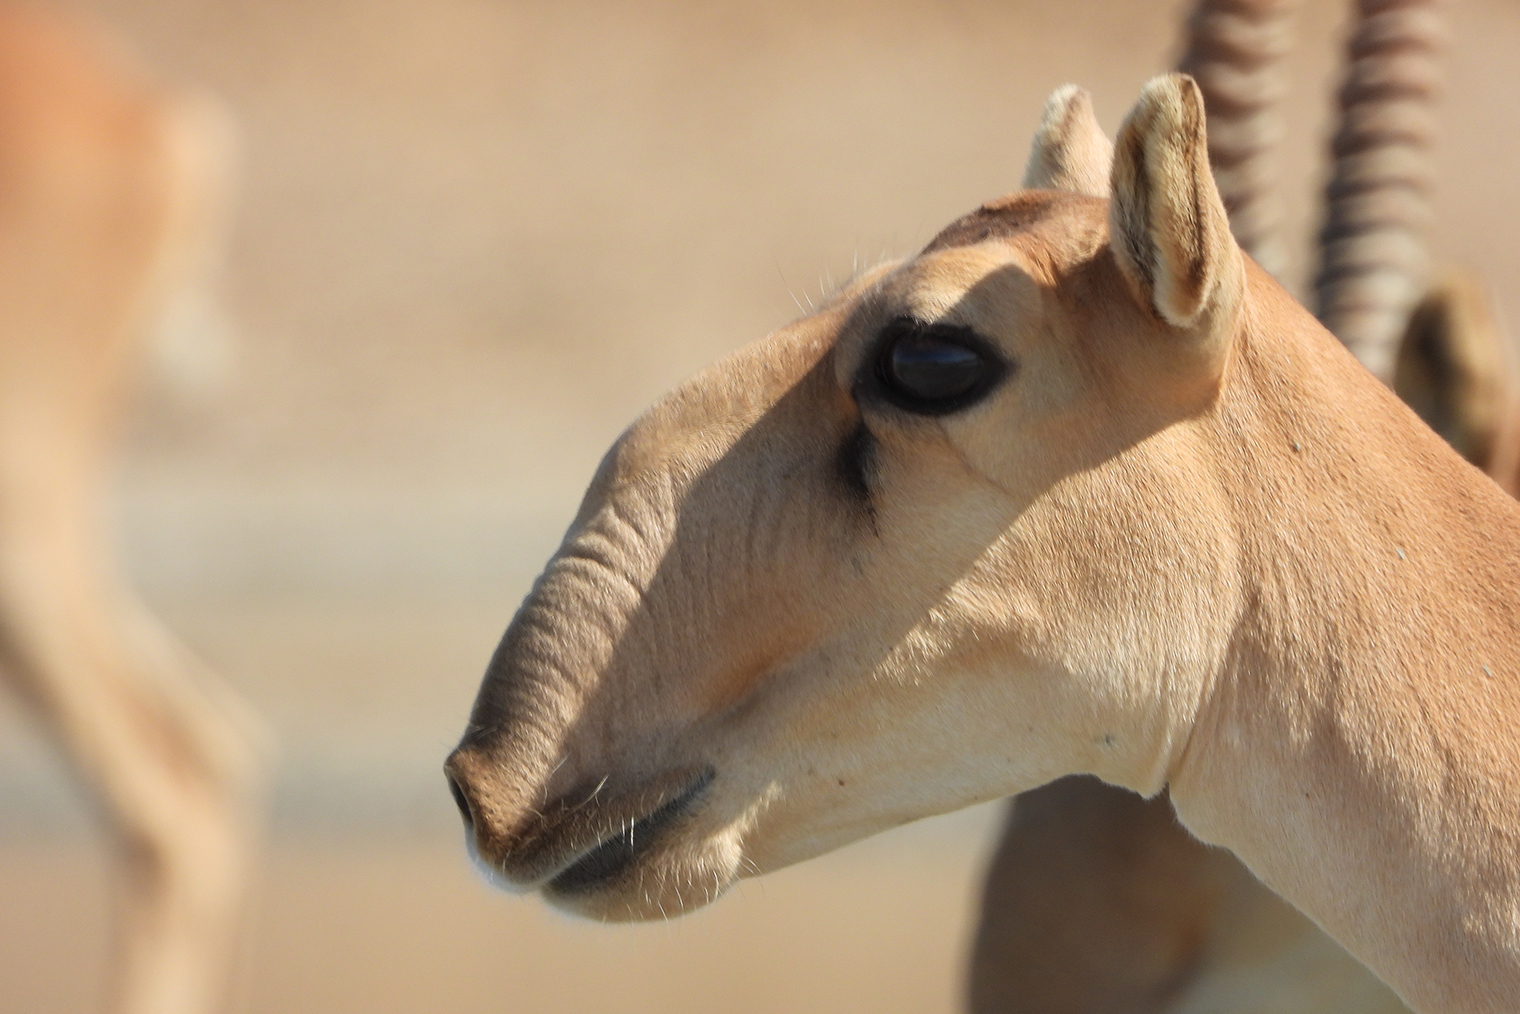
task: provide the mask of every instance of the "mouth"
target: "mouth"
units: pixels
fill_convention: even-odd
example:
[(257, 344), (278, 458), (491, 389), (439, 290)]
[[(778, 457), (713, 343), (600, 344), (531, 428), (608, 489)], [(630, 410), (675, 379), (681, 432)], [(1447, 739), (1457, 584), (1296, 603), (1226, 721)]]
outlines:
[(658, 844), (663, 834), (680, 821), (702, 797), (714, 779), (716, 773), (709, 767), (698, 774), (672, 798), (643, 816), (627, 821), (623, 827), (584, 852), (545, 884), (545, 892), (568, 897), (593, 892), (615, 881)]
[(671, 831), (688, 819), (715, 779), (715, 770), (710, 767), (675, 771), (633, 790), (610, 798), (602, 794), (603, 785), (570, 794), (535, 815), (529, 827), (505, 840), (485, 830), (473, 818), (467, 802), (462, 803), (472, 858), (491, 882), (514, 892), (541, 890), (549, 897), (567, 900), (587, 896), (613, 887), (621, 877), (671, 838)]

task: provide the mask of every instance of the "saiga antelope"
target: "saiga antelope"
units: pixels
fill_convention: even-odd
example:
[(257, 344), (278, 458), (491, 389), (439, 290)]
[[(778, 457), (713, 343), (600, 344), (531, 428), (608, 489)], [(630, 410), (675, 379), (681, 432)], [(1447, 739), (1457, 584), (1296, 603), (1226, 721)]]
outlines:
[(122, 1014), (201, 1014), (221, 1000), (251, 856), (256, 766), (240, 707), (227, 691), (205, 677), (141, 605), (120, 574), (104, 517), (110, 457), (146, 330), (174, 288), (185, 282), (213, 231), (225, 181), (225, 129), (205, 101), (171, 93), (130, 64), (91, 29), (55, 15), (8, 5), (0, 7), (0, 294), (0, 657), (6, 680), (42, 722), (95, 801), (121, 867), (117, 943), (109, 1006)]
[[(1397, 1000), (1306, 921), (1273, 897), (1228, 854), (1201, 846), (1176, 824), (1165, 796), (1146, 802), (1092, 779), (1067, 779), (1019, 799), (988, 873), (970, 979), (970, 1005), (975, 1014), (1106, 1014), (1116, 1012), (1214, 1010), (1363, 1012), (1404, 1010)], [(1515, 493), (1513, 393), (1498, 336), (1484, 317), (1482, 291), (1456, 276), (1440, 284), (1410, 319), (1411, 303), (1429, 276), (1423, 231), (1431, 216), (1432, 144), (1445, 29), (1438, 0), (1372, 0), (1356, 4), (1335, 138), (1317, 287), (1321, 318), (1456, 448)], [(1237, 239), (1259, 262), (1275, 270), (1283, 261), (1271, 161), (1295, 0), (1201, 0), (1190, 16), (1181, 67), (1198, 76), (1211, 122), (1210, 160)], [(1408, 334), (1394, 370), (1396, 340), (1408, 323)]]
[[(1395, 995), (1295, 910), (1278, 899), (1228, 852), (1201, 844), (1179, 825), (1165, 793), (1149, 800), (1090, 778), (1066, 778), (1017, 797), (987, 872), (969, 979), (971, 1014), (1195, 1014), (1218, 1011), (1265, 1014), (1398, 1014), (1407, 1010)], [(1520, 495), (1520, 430), (1501, 336), (1487, 315), (1485, 294), (1460, 273), (1441, 281), (1417, 307), (1397, 350), (1394, 389), (1434, 430), (1497, 480), (1510, 496)]]
[(1520, 997), (1520, 751), (1512, 733), (1520, 716), (1520, 505), (1464, 462), (1237, 247), (1209, 167), (1202, 100), (1192, 79), (1175, 74), (1149, 82), (1118, 134), (1107, 201), (1071, 186), (1095, 175), (1091, 120), (1037, 136), (1028, 187), (953, 222), (915, 258), (866, 273), (815, 313), (720, 362), (649, 409), (606, 456), (564, 541), (505, 634), (447, 770), (479, 862), (496, 878), (586, 915), (615, 919), (662, 917), (711, 901), (738, 876), (770, 871), (899, 824), (1085, 772), (1149, 796), (1167, 786), (1182, 822), (1202, 840), (1229, 848), (1268, 886), (1306, 913), (1422, 1014), (1500, 1014)]
[[(969, 978), (969, 1006), (973, 1014), (1083, 1014), (1238, 1011), (1260, 1014), (1393, 1014), (1407, 1009), (1381, 984), (1302, 916), (1268, 892), (1230, 853), (1199, 843), (1178, 824), (1165, 793), (1149, 800), (1090, 778), (1068, 778), (1018, 796), (988, 870)], [(1520, 495), (1520, 424), (1502, 338), (1488, 315), (1486, 295), (1470, 279), (1457, 273), (1439, 282), (1413, 312), (1395, 357), (1394, 389), (1428, 424), (1514, 496)]]

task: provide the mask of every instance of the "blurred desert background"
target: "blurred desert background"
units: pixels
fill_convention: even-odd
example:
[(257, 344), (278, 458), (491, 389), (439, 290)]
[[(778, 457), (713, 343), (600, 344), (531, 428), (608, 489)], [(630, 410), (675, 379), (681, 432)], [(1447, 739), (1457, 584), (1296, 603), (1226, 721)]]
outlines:
[[(993, 806), (928, 822), (739, 888), (716, 907), (666, 926), (606, 927), (569, 921), (533, 900), (491, 893), (470, 871), (441, 771), (496, 639), (568, 520), (603, 449), (646, 403), (706, 362), (783, 324), (856, 267), (915, 251), (951, 218), (1016, 185), (1045, 94), (1067, 80), (1087, 85), (1112, 131), (1145, 79), (1175, 59), (1181, 4), (1117, 0), (527, 2), (523, 0), (93, 0), (83, 3), (167, 77), (204, 86), (230, 106), (240, 129), (240, 196), (213, 308), (189, 308), (179, 382), (147, 374), (119, 478), (116, 519), (135, 582), (170, 625), (267, 715), (281, 741), (271, 835), (237, 1009), (248, 1012), (935, 1012), (956, 1010), (978, 876), (998, 812)], [(0, 1010), (37, 1013), (91, 1010), (103, 986), (108, 900), (104, 852), (76, 792), (12, 704), (0, 709)], [(1520, 3), (1464, 0), (1456, 3), (1435, 240), (1437, 259), (1478, 269), (1510, 322), (1519, 322)], [(1316, 2), (1304, 9), (1282, 165), (1300, 255), (1287, 280), (1303, 288), (1344, 5)]]

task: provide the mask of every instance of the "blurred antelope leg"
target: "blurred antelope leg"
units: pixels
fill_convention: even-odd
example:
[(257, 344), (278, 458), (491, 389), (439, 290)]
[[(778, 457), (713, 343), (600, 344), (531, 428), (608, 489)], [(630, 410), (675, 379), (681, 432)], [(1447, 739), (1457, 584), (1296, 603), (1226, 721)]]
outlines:
[(121, 864), (117, 942), (111, 1008), (121, 1014), (190, 1014), (215, 1009), (222, 1001), (242, 911), (257, 822), (252, 800), (256, 768), (244, 728), (197, 678), (169, 640), (133, 603), (62, 580), (29, 580), (8, 570), (0, 585), (0, 621), (4, 627), (3, 658), (95, 800)]
[(1148, 800), (1088, 777), (1069, 777), (1015, 798), (986, 882), (971, 966), (969, 1004), (971, 1014), (1202, 1014), (1224, 1010), (1260, 1014), (1407, 1014), (1396, 996), (1305, 917), (1264, 887), (1230, 852), (1200, 844), (1177, 822), (1166, 794)]
[(252, 727), (230, 692), (200, 675), (120, 579), (106, 520), (110, 464), (129, 390), (150, 326), (213, 240), (227, 170), (224, 133), (209, 105), (163, 89), (88, 27), (46, 11), (0, 6), (0, 261), (0, 657), (4, 677), (32, 707), (94, 799), (123, 866), (116, 966), (110, 1006), (118, 1014), (205, 1014), (223, 998), (232, 943), (239, 923), (257, 819)]

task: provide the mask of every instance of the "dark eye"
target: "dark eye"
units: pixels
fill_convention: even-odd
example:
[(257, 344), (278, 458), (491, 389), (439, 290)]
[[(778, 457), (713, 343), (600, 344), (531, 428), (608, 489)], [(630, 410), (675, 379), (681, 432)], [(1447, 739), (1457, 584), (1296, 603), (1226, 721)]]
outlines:
[(914, 321), (897, 321), (888, 327), (884, 336), (877, 368), (878, 377), (893, 401), (904, 408), (924, 414), (943, 414), (968, 406), (992, 388), (1006, 371), (1006, 367), (969, 328), (935, 325), (926, 326)]

